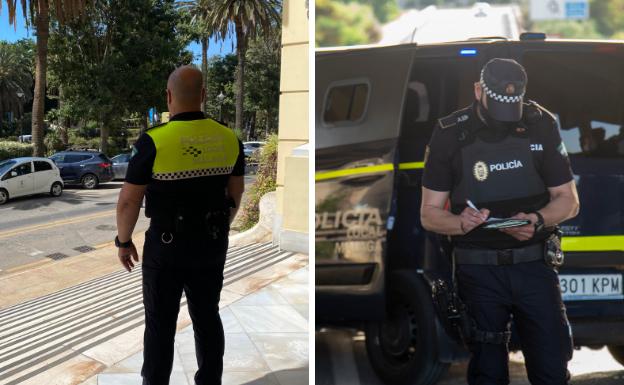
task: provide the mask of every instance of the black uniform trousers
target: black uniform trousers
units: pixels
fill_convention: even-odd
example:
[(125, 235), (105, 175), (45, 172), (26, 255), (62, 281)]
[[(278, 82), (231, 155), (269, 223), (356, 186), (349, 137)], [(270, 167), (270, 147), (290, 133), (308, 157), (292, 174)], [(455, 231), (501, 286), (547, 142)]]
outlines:
[[(505, 332), (512, 317), (520, 338), (529, 380), (532, 385), (556, 385), (567, 384), (569, 379), (566, 363), (572, 358), (572, 341), (571, 332), (562, 300), (556, 271), (541, 261), (536, 261), (511, 265), (457, 265), (457, 276), (460, 295), (467, 307), (469, 313), (474, 319), (479, 330), (497, 332)], [(469, 347), (471, 354), (467, 378), (469, 385), (509, 384), (508, 361), (508, 346), (504, 344), (472, 343)]]
[(182, 292), (184, 291), (193, 325), (198, 370), (195, 375), (195, 385), (220, 384), (223, 370), (224, 336), (218, 305), (223, 284), (223, 274), (227, 244), (227, 236), (223, 239), (213, 240), (206, 232), (184, 233), (173, 233), (150, 227), (146, 233), (143, 257), (142, 273), (143, 279), (143, 301), (145, 309), (144, 361), (141, 373), (143, 377), (143, 385), (167, 385), (172, 371), (174, 352), (174, 339)]

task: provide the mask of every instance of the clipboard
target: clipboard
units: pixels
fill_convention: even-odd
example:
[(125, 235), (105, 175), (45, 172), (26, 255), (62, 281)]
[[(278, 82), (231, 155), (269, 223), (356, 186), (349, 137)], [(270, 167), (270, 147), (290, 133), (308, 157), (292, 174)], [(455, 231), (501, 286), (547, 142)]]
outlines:
[(503, 218), (504, 219), (498, 218), (489, 218), (486, 222), (479, 226), (481, 228), (491, 230), (523, 226), (531, 223), (530, 220), (523, 219)]

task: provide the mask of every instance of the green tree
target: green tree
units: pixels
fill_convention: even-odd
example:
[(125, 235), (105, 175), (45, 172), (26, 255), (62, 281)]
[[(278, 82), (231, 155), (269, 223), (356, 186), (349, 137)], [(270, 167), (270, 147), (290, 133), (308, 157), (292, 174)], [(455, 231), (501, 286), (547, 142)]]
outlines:
[[(207, 77), (208, 69), (208, 59), (207, 54), (209, 46), (209, 39), (213, 36), (214, 32), (210, 24), (210, 18), (213, 5), (213, 0), (193, 0), (189, 1), (177, 1), (177, 6), (182, 12), (187, 14), (188, 22), (184, 23), (187, 33), (193, 41), (199, 41), (201, 44), (202, 59), (201, 60), (201, 69), (204, 76), (204, 87), (208, 89), (208, 81)], [(202, 111), (206, 111), (206, 102), (202, 104)]]
[[(46, 92), (47, 56), (49, 32), (49, 24), (51, 15), (62, 25), (68, 21), (82, 16), (86, 10), (89, 0), (20, 0), (19, 4), (21, 7), (23, 16), (28, 24), (35, 26), (36, 42), (36, 59), (34, 96), (32, 112), (32, 118), (33, 152), (35, 156), (43, 156), (44, 150), (43, 138), (44, 130), (44, 105)], [(16, 13), (18, 0), (5, 0), (8, 10), (10, 24), (16, 25)], [(3, 2), (0, 0), (0, 12)]]
[(215, 2), (209, 25), (221, 39), (225, 40), (228, 36), (236, 38), (236, 53), (238, 59), (236, 77), (236, 109), (235, 128), (242, 131), (243, 115), (243, 107), (245, 91), (244, 83), (245, 71), (245, 55), (249, 41), (257, 36), (270, 37), (273, 29), (281, 27), (280, 13), (281, 9), (281, 0), (214, 0)]
[(592, 18), (596, 20), (597, 30), (605, 36), (611, 36), (617, 32), (624, 31), (624, 0), (592, 0), (590, 4), (590, 14)]
[(193, 55), (183, 49), (187, 42), (176, 35), (176, 24), (180, 15), (175, 11), (174, 1), (152, 0), (100, 0), (97, 7), (90, 8), (87, 18), (63, 26), (55, 25), (50, 45), (53, 53), (50, 66), (55, 85), (62, 88), (65, 113), (70, 111), (73, 116), (99, 121), (101, 148), (106, 153), (110, 130), (121, 126), (123, 117), (138, 112), (145, 129), (147, 125), (146, 115), (148, 108), (154, 106), (160, 111), (166, 109), (165, 89), (168, 75), (177, 65), (190, 63)]
[[(213, 118), (222, 120), (226, 125), (230, 126), (229, 122), (232, 122), (235, 115), (235, 106), (234, 87), (236, 76), (237, 56), (234, 54), (228, 54), (223, 56), (214, 56), (209, 59), (207, 76), (208, 82), (208, 86), (206, 89), (206, 111), (207, 115)], [(222, 100), (219, 99), (219, 95), (223, 96)]]
[(378, 41), (381, 33), (378, 22), (373, 13), (372, 9), (369, 5), (354, 3), (346, 4), (329, 0), (316, 0), (316, 24), (315, 43), (317, 47), (354, 45), (372, 43)]
[(377, 20), (382, 23), (385, 23), (397, 17), (399, 13), (399, 9), (398, 5), (397, 0), (338, 0), (344, 4), (348, 4), (352, 2), (356, 2), (363, 5), (370, 5)]
[(15, 117), (22, 117), (24, 104), (32, 100), (34, 51), (34, 47), (31, 41), (27, 40), (21, 40), (16, 43), (11, 44), (0, 40), (0, 124), (2, 119), (7, 112), (11, 113)]

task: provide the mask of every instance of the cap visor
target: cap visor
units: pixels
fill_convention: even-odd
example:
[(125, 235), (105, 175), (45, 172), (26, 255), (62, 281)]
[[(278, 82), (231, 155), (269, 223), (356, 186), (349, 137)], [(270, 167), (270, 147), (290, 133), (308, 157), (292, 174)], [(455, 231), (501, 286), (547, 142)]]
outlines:
[(522, 114), (522, 102), (514, 103), (503, 103), (495, 100), (488, 97), (487, 103), (488, 111), (492, 117), (496, 120), (506, 122), (516, 122), (521, 120)]

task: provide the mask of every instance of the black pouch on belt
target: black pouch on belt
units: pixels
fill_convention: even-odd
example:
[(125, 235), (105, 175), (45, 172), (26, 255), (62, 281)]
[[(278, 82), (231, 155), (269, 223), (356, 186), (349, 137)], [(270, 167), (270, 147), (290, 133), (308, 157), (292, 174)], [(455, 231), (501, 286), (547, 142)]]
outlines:
[(562, 235), (561, 231), (557, 229), (556, 231), (547, 238), (544, 244), (544, 256), (546, 264), (552, 267), (556, 268), (562, 266), (564, 262), (564, 255), (561, 246), (561, 241)]
[(229, 223), (230, 209), (228, 208), (219, 210), (215, 210), (207, 212), (205, 216), (205, 224), (208, 235), (210, 237), (213, 239), (219, 239), (227, 235), (229, 231)]

